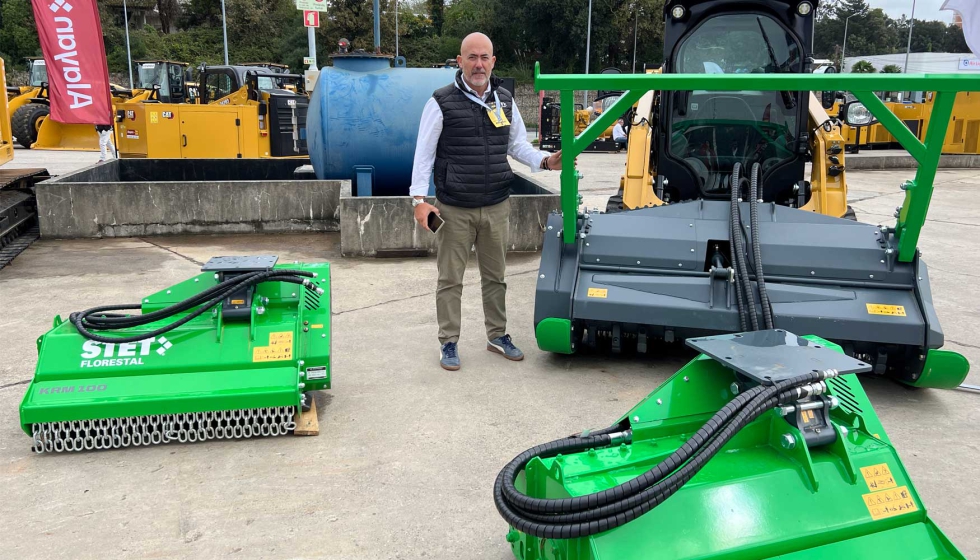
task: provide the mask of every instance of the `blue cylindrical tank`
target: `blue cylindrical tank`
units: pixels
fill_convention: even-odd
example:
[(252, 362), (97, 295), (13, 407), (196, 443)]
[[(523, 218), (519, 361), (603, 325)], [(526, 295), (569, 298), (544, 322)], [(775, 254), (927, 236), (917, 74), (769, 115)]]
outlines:
[(453, 82), (455, 68), (417, 68), (391, 67), (389, 58), (366, 54), (337, 55), (333, 59), (334, 66), (324, 68), (319, 76), (310, 102), (307, 119), (308, 148), (312, 164), (319, 179), (355, 179), (355, 166), (373, 166), (372, 194), (380, 196), (407, 195), (411, 180), (413, 160), (422, 110), (434, 90)]

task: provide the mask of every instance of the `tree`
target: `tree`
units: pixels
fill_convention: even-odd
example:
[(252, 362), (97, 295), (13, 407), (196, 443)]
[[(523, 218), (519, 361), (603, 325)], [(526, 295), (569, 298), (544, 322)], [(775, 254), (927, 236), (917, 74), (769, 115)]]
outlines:
[(902, 73), (902, 68), (899, 66), (894, 64), (890, 64), (884, 66), (881, 71), (883, 73)]
[(962, 28), (954, 23), (950, 23), (947, 27), (944, 40), (943, 51), (950, 53), (969, 53), (970, 49), (965, 40)]
[(157, 0), (157, 10), (160, 18), (161, 26), (161, 31), (165, 34), (169, 34), (173, 29), (180, 14), (180, 5), (178, 0)]
[(445, 0), (428, 0), (429, 12), (430, 19), (436, 35), (441, 35), (444, 22)]
[(873, 65), (873, 64), (865, 60), (861, 60), (854, 64), (850, 70), (854, 73), (876, 73), (877, 71)]
[[(32, 9), (29, 0), (4, 0), (0, 5), (0, 21), (2, 21), (2, 33), (0, 33), (0, 54), (5, 60), (5, 65), (8, 72), (23, 72), (26, 68), (23, 63), (24, 57), (33, 56), (39, 56), (41, 52)], [(19, 85), (11, 82), (10, 85)]]

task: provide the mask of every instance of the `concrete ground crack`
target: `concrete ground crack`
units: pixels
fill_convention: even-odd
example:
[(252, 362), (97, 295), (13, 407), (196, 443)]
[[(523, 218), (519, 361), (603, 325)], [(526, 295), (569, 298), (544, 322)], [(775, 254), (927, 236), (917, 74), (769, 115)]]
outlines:
[[(388, 300), (374, 304), (342, 311), (334, 312), (332, 315), (334, 316), (382, 306), (394, 303), (406, 301), (434, 295), (437, 291), (433, 290), (425, 293)], [(504, 275), (507, 278), (532, 273), (536, 273), (538, 269), (534, 269)], [(479, 281), (464, 283), (464, 286), (470, 286), (479, 285)]]
[(144, 238), (137, 238), (139, 240), (171, 253), (179, 257), (195, 264), (202, 267), (205, 263), (200, 262), (180, 253), (169, 248), (153, 242), (148, 240)]
[(948, 338), (947, 342), (961, 346), (970, 348), (979, 349), (980, 349), (980, 345), (977, 345), (959, 342)]
[(27, 384), (31, 382), (31, 379), (26, 379), (28, 380), (24, 380), (12, 383), (1, 385), (0, 386), (0, 390), (16, 386)]

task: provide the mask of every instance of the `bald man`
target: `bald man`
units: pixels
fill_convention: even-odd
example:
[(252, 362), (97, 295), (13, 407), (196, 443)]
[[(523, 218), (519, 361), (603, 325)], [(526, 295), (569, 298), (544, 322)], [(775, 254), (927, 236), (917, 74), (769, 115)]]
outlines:
[[(511, 93), (500, 87), (500, 80), (491, 76), (495, 61), (491, 40), (483, 33), (473, 33), (464, 38), (457, 61), (460, 66), (453, 83), (435, 91), (423, 110), (415, 156), (411, 188), (416, 222), (429, 231), (429, 215), (435, 212), (442, 221), (436, 233), (438, 274), (436, 304), (439, 327), (440, 364), (445, 370), (460, 370), (460, 360), (457, 344), (460, 336), (462, 283), (471, 246), (475, 246), (480, 270), (488, 350), (516, 362), (524, 357), (506, 332), (505, 284), (505, 255), (508, 238), (510, 184), (513, 178), (508, 155), (527, 165), (532, 171), (561, 169), (561, 155), (536, 150), (527, 140), (527, 132)], [(426, 204), (424, 197), (428, 191), (431, 178), (436, 186), (436, 205)]]

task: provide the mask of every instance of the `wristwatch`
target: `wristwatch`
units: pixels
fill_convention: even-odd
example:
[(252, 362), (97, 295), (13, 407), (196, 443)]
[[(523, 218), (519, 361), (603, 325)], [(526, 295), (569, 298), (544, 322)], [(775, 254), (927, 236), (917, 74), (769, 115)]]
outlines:
[(419, 205), (424, 203), (425, 202), (425, 198), (414, 198), (413, 196), (412, 204), (413, 208), (417, 207)]

